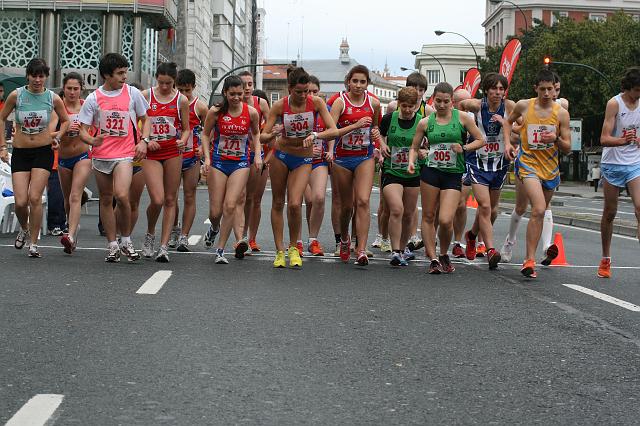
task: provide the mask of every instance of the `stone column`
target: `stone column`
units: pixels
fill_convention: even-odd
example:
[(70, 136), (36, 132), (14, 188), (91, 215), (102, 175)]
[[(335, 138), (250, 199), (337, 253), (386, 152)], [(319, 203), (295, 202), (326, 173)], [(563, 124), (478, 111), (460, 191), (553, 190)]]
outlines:
[(134, 81), (140, 84), (141, 80), (142, 56), (142, 46), (144, 35), (143, 25), (141, 16), (134, 16), (133, 21), (133, 64), (131, 64), (134, 74)]
[(43, 59), (44, 59), (51, 69), (48, 84), (50, 87), (57, 83), (59, 65), (58, 61), (59, 31), (58, 33), (57, 13), (50, 11), (44, 11), (42, 15), (41, 54)]

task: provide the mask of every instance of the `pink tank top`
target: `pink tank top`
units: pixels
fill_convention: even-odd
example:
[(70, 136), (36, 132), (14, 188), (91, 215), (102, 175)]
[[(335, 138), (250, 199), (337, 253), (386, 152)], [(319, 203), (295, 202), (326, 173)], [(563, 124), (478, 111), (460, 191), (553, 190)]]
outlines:
[(92, 158), (101, 159), (115, 159), (131, 157), (135, 156), (135, 144), (133, 126), (133, 120), (136, 117), (131, 117), (130, 110), (130, 97), (129, 86), (125, 83), (119, 95), (113, 97), (104, 95), (100, 89), (95, 91), (97, 104), (99, 108), (98, 135), (104, 136), (104, 141), (102, 146), (92, 148)]

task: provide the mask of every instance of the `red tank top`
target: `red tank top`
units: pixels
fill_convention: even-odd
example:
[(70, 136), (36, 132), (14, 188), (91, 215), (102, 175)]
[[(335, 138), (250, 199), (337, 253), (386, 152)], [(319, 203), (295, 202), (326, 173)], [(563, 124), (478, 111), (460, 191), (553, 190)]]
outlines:
[[(353, 130), (339, 138), (336, 149), (336, 157), (367, 156), (373, 152), (373, 146), (371, 142), (371, 127), (366, 127)], [(349, 99), (347, 93), (343, 93), (341, 97), (344, 103), (344, 109), (338, 120), (337, 126), (343, 128), (359, 121), (361, 118), (370, 117), (373, 119), (374, 111), (370, 95), (366, 93), (362, 105), (354, 105)]]
[(303, 112), (293, 112), (290, 107), (289, 101), (290, 97), (283, 98), (283, 112), (282, 116), (283, 130), (283, 136), (289, 138), (304, 138), (314, 131), (315, 125), (316, 112), (312, 97), (308, 96), (306, 100), (305, 111)]
[(232, 117), (228, 112), (218, 117), (215, 132), (214, 148), (212, 154), (213, 161), (227, 160), (236, 161), (248, 161), (248, 144), (251, 126), (251, 121), (249, 111), (249, 107), (246, 103), (242, 103), (242, 113), (237, 117)]
[(167, 103), (162, 103), (157, 100), (154, 93), (153, 88), (150, 88), (150, 107), (147, 112), (147, 114), (151, 122), (151, 130), (149, 140), (160, 144), (160, 149), (147, 152), (147, 158), (153, 160), (164, 160), (181, 155), (177, 147), (178, 132), (181, 128), (181, 122), (179, 108), (180, 92), (177, 92), (174, 98)]
[(200, 117), (198, 117), (196, 109), (198, 98), (196, 97), (189, 105), (189, 115), (190, 135), (182, 157), (186, 159), (192, 158), (196, 155), (198, 147), (200, 146), (200, 142), (201, 122)]
[[(324, 155), (326, 151), (327, 145), (326, 141), (318, 138), (314, 142), (314, 147), (313, 164), (317, 164), (324, 161)], [(314, 131), (318, 133), (323, 132), (326, 128), (325, 124), (321, 116), (317, 113), (316, 119), (316, 123)], [(320, 154), (315, 153), (319, 148)]]

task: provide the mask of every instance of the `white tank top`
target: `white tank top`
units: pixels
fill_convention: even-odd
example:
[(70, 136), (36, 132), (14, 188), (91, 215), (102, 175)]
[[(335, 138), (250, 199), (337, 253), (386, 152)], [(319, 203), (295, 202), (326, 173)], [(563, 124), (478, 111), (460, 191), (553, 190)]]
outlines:
[[(627, 132), (635, 132), (638, 138), (640, 135), (640, 105), (633, 111), (626, 106), (620, 94), (614, 98), (617, 102), (620, 110), (616, 116), (616, 122), (612, 136), (620, 138)], [(609, 164), (628, 165), (640, 164), (640, 147), (636, 144), (611, 147), (603, 147), (601, 163)]]

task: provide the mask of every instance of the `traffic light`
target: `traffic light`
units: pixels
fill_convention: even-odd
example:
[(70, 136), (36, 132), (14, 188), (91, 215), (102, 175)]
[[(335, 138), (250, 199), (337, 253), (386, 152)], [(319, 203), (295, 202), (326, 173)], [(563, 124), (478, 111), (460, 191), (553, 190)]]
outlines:
[(551, 63), (551, 58), (549, 56), (545, 56), (543, 62), (544, 60), (544, 67), (548, 69)]

